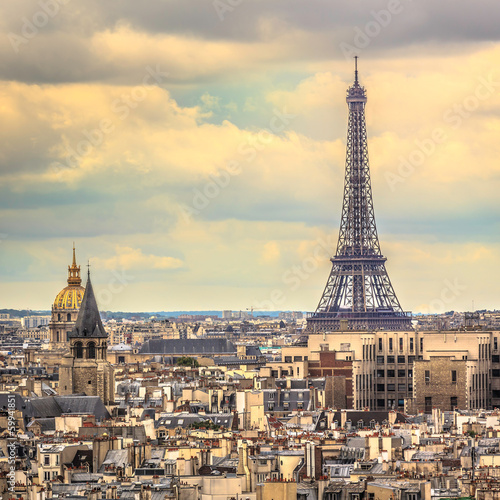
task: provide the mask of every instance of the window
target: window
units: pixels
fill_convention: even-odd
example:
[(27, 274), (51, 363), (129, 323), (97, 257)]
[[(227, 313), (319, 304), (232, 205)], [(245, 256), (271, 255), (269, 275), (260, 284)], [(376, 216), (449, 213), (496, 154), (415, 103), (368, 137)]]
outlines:
[(383, 350), (383, 343), (382, 338), (379, 338), (378, 341), (378, 350), (381, 351)]
[(392, 352), (393, 350), (393, 339), (391, 338), (389, 338), (389, 351)]
[(45, 471), (44, 474), (44, 480), (46, 481), (50, 481), (50, 471)]
[(56, 455), (55, 460), (56, 458), (55, 463), (56, 464), (54, 465), (59, 466), (60, 462), (60, 458), (59, 455)]
[(387, 370), (387, 377), (390, 378), (394, 378), (395, 376), (395, 371), (396, 370), (391, 369)]
[(500, 369), (492, 369), (492, 377), (500, 377)]
[(398, 407), (403, 407), (404, 405), (404, 399), (398, 399)]
[(44, 465), (46, 466), (50, 465), (50, 455), (44, 455)]
[(294, 356), (294, 360), (295, 362), (300, 361), (302, 361), (302, 356)]
[(391, 392), (394, 392), (395, 390), (395, 384), (387, 384), (387, 390)]
[(420, 352), (423, 352), (424, 348), (424, 340), (422, 336), (420, 339)]
[(451, 379), (452, 383), (456, 383), (457, 381), (457, 374), (456, 370), (452, 370), (451, 373)]
[(93, 342), (89, 342), (88, 347), (87, 346), (88, 359), (95, 359), (96, 357), (96, 344)]
[(495, 351), (498, 350), (498, 338), (496, 337), (494, 337), (494, 349)]
[(363, 429), (364, 427), (364, 422), (363, 420), (359, 420), (357, 423), (357, 428), (359, 429)]
[(378, 384), (376, 385), (377, 391), (378, 392), (384, 392), (385, 388), (385, 384)]
[(412, 371), (413, 370), (408, 370), (408, 378), (412, 378), (412, 373), (413, 375)]
[(83, 358), (83, 346), (82, 342), (77, 342), (74, 344), (75, 348), (75, 357), (78, 358)]
[(402, 337), (400, 337), (399, 340), (399, 350), (402, 351), (403, 351), (404, 345), (404, 341)]
[(285, 392), (284, 395), (284, 399), (288, 399), (287, 400), (290, 398), (290, 394), (289, 392)]
[(408, 364), (413, 364), (414, 360), (415, 360), (415, 356), (408, 356)]
[(399, 369), (398, 372), (398, 377), (401, 378), (405, 378), (406, 376), (406, 371), (403, 369)]
[(409, 383), (411, 384), (408, 384), (408, 391), (411, 392), (413, 391), (413, 384)]
[(412, 337), (411, 336), (409, 340), (410, 348), (410, 352), (413, 352), (414, 348), (414, 338)]
[(287, 363), (291, 363), (292, 361), (292, 356), (285, 356), (285, 362)]
[(376, 372), (377, 379), (378, 378), (384, 378), (385, 374), (385, 370), (383, 369), (378, 369)]
[(387, 402), (387, 408), (394, 408), (395, 406), (395, 399), (388, 399)]
[(499, 363), (500, 361), (500, 355), (492, 355), (492, 362), (495, 363)]
[(298, 398), (301, 399), (303, 399), (304, 396), (302, 392), (299, 392), (298, 394)]
[(456, 396), (452, 396), (451, 398), (450, 396), (450, 410), (452, 411), (457, 407), (458, 403), (457, 398)]
[(395, 357), (393, 356), (387, 356), (387, 363), (390, 364), (394, 364), (395, 362)]
[(432, 397), (428, 396), (426, 396), (425, 399), (425, 413), (429, 414), (432, 413)]
[(383, 399), (377, 399), (377, 407), (380, 408), (384, 408), (385, 406), (385, 400)]
[(270, 394), (269, 392), (269, 399), (274, 399), (275, 397), (275, 393), (271, 392)]
[(404, 384), (398, 384), (398, 392), (406, 392), (406, 384), (402, 383)]
[(425, 370), (424, 377), (424, 379), (426, 384), (430, 384), (430, 372), (429, 370)]
[(377, 364), (384, 364), (384, 356), (377, 356)]
[(398, 356), (397, 360), (398, 364), (405, 364), (406, 360), (405, 356)]

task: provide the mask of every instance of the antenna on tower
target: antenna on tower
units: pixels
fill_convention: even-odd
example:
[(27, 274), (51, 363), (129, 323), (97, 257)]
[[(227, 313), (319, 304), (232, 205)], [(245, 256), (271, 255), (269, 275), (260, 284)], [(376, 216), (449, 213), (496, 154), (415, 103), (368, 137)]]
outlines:
[(358, 73), (357, 64), (358, 56), (354, 56), (355, 62), (355, 85), (359, 84), (358, 83)]

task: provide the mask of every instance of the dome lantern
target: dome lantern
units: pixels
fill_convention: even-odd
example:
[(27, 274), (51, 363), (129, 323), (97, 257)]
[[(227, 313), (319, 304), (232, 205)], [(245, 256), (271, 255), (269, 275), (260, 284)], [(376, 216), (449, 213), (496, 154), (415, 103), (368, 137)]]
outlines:
[(80, 270), (80, 266), (77, 266), (76, 263), (75, 247), (73, 242), (73, 261), (71, 266), (68, 266), (68, 285), (71, 286), (80, 286), (81, 284)]

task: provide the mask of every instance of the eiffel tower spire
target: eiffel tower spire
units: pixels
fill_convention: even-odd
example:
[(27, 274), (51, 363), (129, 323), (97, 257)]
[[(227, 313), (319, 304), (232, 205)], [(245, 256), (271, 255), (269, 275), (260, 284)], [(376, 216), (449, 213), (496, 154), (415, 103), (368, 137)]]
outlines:
[(346, 99), (349, 111), (343, 203), (339, 236), (336, 253), (332, 260), (332, 269), (322, 296), (315, 312), (308, 319), (308, 330), (313, 331), (338, 330), (346, 328), (352, 330), (371, 330), (375, 329), (406, 330), (411, 329), (411, 314), (403, 311), (394, 291), (385, 267), (386, 258), (382, 255), (377, 232), (373, 205), (369, 165), (365, 116), (364, 111), (367, 100), (365, 89), (358, 83), (357, 56), (355, 62), (355, 79), (353, 85), (348, 89)]

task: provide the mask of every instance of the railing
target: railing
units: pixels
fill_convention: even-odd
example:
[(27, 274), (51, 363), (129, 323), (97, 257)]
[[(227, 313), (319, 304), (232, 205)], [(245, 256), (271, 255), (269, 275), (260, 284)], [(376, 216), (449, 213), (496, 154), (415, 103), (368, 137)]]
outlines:
[(379, 311), (354, 312), (346, 311), (318, 312), (310, 312), (306, 313), (306, 318), (321, 319), (329, 320), (334, 319), (349, 319), (394, 318), (412, 318), (412, 312), (379, 310)]

